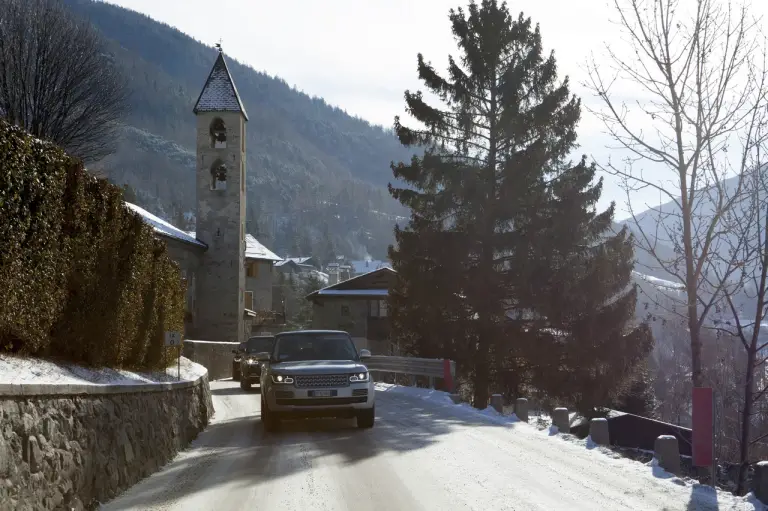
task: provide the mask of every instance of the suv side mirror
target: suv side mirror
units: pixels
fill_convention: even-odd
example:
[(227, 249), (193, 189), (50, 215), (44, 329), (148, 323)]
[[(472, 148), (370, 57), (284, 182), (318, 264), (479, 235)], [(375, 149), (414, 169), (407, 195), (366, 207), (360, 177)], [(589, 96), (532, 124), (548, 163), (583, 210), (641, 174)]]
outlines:
[(254, 359), (260, 362), (268, 361), (272, 355), (268, 352), (258, 352), (260, 353), (256, 353), (253, 357)]
[(361, 359), (366, 359), (371, 357), (371, 353), (369, 350), (365, 349), (361, 349), (359, 355)]

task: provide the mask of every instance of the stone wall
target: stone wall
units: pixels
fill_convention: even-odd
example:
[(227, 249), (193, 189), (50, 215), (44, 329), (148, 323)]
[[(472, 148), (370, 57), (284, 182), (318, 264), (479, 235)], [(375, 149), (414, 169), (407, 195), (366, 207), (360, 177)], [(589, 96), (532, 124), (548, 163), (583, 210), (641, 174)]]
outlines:
[(215, 342), (192, 340), (184, 340), (183, 356), (205, 367), (208, 371), (209, 379), (214, 380), (232, 377), (233, 355), (232, 350), (238, 349), (238, 343), (224, 342)]
[[(245, 215), (246, 211), (245, 188), (246, 177), (245, 158), (245, 119), (238, 112), (198, 112), (197, 120), (196, 238), (207, 245), (207, 249), (201, 257), (201, 263), (197, 275), (197, 321), (196, 328), (199, 338), (217, 341), (230, 341), (239, 342), (244, 340), (244, 322), (243, 317), (245, 281)], [(211, 140), (210, 129), (215, 118), (222, 119), (226, 126), (226, 147), (216, 147)], [(226, 166), (226, 189), (212, 189), (212, 169), (217, 168), (222, 164)]]
[(204, 429), (213, 413), (213, 408), (207, 375), (193, 382), (135, 385), (126, 393), (126, 386), (98, 385), (2, 385), (0, 391), (0, 510), (93, 509), (97, 502), (105, 502), (157, 470), (169, 461)]

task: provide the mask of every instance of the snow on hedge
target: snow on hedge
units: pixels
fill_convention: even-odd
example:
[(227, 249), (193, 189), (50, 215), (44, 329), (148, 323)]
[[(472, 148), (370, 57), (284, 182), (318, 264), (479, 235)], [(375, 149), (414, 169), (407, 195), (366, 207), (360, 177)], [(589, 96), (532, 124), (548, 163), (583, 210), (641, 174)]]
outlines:
[[(144, 385), (154, 383), (170, 383), (180, 381), (177, 377), (177, 363), (176, 359), (165, 371), (138, 372), (121, 369), (101, 368), (88, 368), (72, 364), (34, 358), (5, 355), (0, 355), (0, 384), (47, 384), (116, 385)], [(194, 381), (206, 373), (206, 368), (182, 356), (181, 361), (181, 381)]]

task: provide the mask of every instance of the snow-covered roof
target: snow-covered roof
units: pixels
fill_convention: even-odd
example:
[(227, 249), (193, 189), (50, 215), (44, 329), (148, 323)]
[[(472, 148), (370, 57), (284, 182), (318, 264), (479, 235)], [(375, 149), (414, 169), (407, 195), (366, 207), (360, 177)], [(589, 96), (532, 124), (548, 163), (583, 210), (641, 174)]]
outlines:
[(249, 234), (246, 234), (246, 252), (245, 257), (248, 259), (253, 259), (275, 261), (280, 261), (283, 259), (272, 252), (259, 242), (256, 238)]
[(317, 290), (317, 295), (322, 296), (388, 296), (388, 289), (348, 289), (342, 290), (326, 289)]
[(348, 262), (353, 267), (353, 272), (357, 275), (368, 273), (382, 268), (391, 268), (391, 264), (385, 261), (366, 259), (367, 260), (353, 261)]
[(208, 248), (205, 244), (195, 238), (194, 233), (190, 234), (174, 226), (168, 222), (152, 214), (140, 207), (131, 203), (125, 202), (126, 206), (141, 216), (145, 222), (152, 226), (155, 232), (162, 235), (204, 248)]
[(325, 284), (328, 284), (329, 280), (329, 276), (327, 273), (321, 272), (317, 270), (312, 270), (312, 275), (313, 275), (319, 280)]
[(643, 280), (655, 286), (663, 288), (674, 289), (683, 289), (685, 286), (680, 282), (675, 282), (659, 278), (633, 271), (632, 273), (635, 277)]
[(230, 73), (222, 52), (220, 52), (193, 110), (195, 114), (202, 112), (214, 112), (221, 111), (240, 112), (248, 121), (248, 116)]

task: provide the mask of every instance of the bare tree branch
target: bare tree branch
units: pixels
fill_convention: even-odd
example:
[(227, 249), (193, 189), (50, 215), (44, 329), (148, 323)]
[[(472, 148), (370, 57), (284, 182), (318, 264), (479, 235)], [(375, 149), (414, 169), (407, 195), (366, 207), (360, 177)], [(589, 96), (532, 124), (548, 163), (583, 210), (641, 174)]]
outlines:
[(128, 109), (128, 92), (125, 80), (106, 51), (100, 35), (86, 22), (78, 19), (57, 0), (0, 0), (0, 116), (12, 123), (23, 127), (33, 135), (53, 142), (88, 163), (96, 161), (113, 152), (120, 122)]

